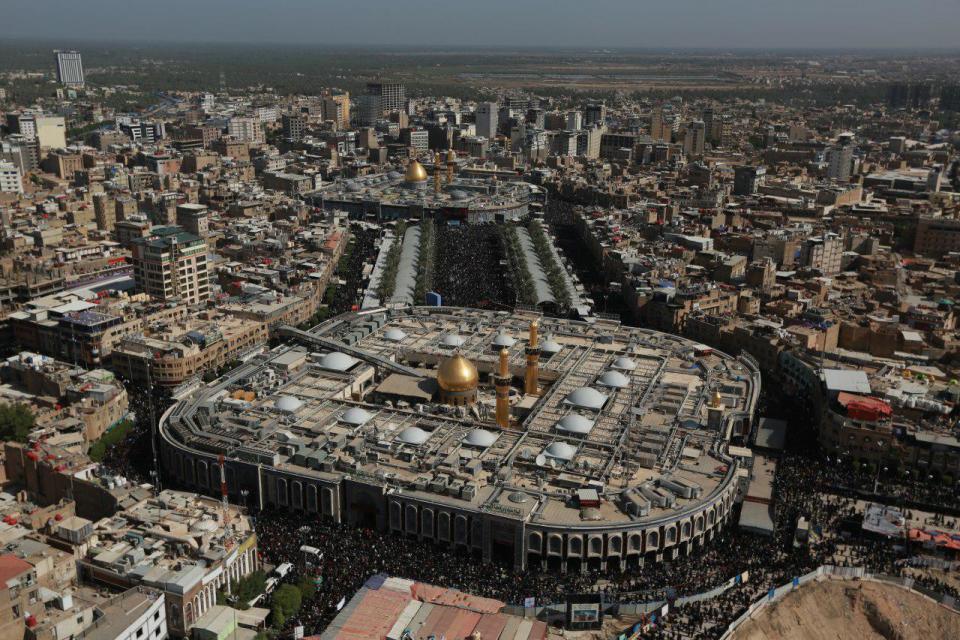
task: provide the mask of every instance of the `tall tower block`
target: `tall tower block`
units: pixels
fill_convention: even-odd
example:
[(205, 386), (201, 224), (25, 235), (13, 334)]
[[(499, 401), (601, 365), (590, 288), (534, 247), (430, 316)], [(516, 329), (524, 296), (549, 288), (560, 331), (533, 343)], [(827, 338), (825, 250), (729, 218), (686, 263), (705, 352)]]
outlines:
[(509, 428), (510, 424), (510, 417), (509, 394), (511, 377), (509, 369), (509, 354), (507, 349), (503, 348), (500, 352), (499, 357), (499, 366), (497, 374), (494, 379), (496, 392), (496, 423), (503, 429)]
[(538, 395), (539, 363), (540, 348), (538, 341), (538, 321), (534, 320), (530, 323), (528, 344), (525, 350), (526, 356), (525, 386), (524, 389), (525, 393), (529, 395)]

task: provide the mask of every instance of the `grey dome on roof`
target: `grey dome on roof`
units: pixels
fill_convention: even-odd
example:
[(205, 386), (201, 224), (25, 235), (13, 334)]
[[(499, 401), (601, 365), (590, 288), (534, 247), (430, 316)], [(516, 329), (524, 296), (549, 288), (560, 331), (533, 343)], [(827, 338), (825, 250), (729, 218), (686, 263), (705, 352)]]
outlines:
[(387, 340), (398, 342), (403, 340), (407, 335), (405, 332), (398, 328), (392, 328), (385, 332), (384, 336)]
[(340, 420), (343, 422), (354, 425), (362, 425), (369, 421), (372, 417), (370, 413), (363, 409), (356, 407), (354, 407), (349, 409), (340, 416)]
[(402, 443), (413, 445), (421, 445), (429, 439), (430, 434), (416, 426), (412, 426), (405, 429), (395, 438)]
[(348, 182), (346, 185), (346, 190), (350, 192), (358, 192), (362, 190), (362, 186), (354, 182)]
[(561, 431), (581, 435), (589, 434), (594, 426), (594, 421), (580, 414), (572, 413), (560, 419), (556, 424), (556, 428)]
[(211, 519), (202, 519), (194, 523), (190, 528), (193, 533), (211, 532), (219, 528), (217, 522)]
[(566, 461), (572, 460), (576, 454), (576, 448), (564, 442), (553, 442), (544, 449), (544, 454), (555, 459)]
[(461, 190), (454, 190), (450, 192), (451, 198), (455, 200), (463, 200), (468, 199), (469, 195), (465, 191)]
[(515, 344), (516, 340), (509, 335), (504, 333), (498, 333), (493, 342), (494, 345), (500, 347), (510, 347)]
[(575, 406), (595, 410), (602, 408), (607, 399), (607, 396), (594, 389), (587, 387), (581, 387), (570, 393), (565, 399), (565, 403)]
[(598, 379), (598, 384), (608, 387), (615, 388), (626, 388), (629, 384), (629, 379), (623, 374), (617, 371), (611, 370), (603, 373)]
[(351, 356), (340, 352), (332, 352), (322, 356), (319, 362), (320, 367), (332, 371), (346, 371), (356, 364), (357, 360)]
[(621, 356), (616, 358), (612, 364), (612, 367), (616, 369), (627, 370), (631, 370), (635, 369), (636, 363), (630, 358), (625, 356)]
[(464, 345), (464, 339), (460, 336), (456, 334), (447, 334), (443, 336), (441, 341), (443, 345), (451, 347), (458, 347)]
[(487, 448), (493, 445), (498, 438), (497, 434), (492, 433), (484, 429), (477, 428), (470, 431), (463, 439), (463, 443), (467, 445), (483, 448)]
[(395, 180), (403, 178), (403, 174), (397, 171), (392, 171), (387, 174), (387, 178), (392, 179), (390, 180)]
[(303, 405), (302, 401), (292, 396), (284, 395), (277, 398), (274, 404), (275, 408), (281, 411), (291, 413), (295, 412)]
[(558, 343), (549, 339), (541, 343), (541, 352), (549, 354), (554, 354), (559, 352), (562, 350), (562, 346)]

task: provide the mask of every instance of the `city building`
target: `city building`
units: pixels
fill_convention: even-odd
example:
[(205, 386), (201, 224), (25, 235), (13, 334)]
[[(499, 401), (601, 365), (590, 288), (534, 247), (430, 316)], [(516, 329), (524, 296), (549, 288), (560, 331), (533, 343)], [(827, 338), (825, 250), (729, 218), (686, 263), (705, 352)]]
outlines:
[(187, 232), (177, 226), (153, 229), (147, 237), (134, 240), (131, 247), (134, 274), (138, 287), (154, 298), (164, 301), (178, 301), (188, 304), (197, 304), (205, 301), (211, 296), (207, 260), (207, 244), (205, 240)]
[(499, 107), (498, 103), (494, 102), (482, 102), (477, 105), (475, 114), (476, 118), (476, 135), (492, 140), (497, 137)]
[(259, 118), (235, 116), (229, 119), (227, 130), (230, 137), (237, 141), (246, 143), (257, 144), (262, 144), (265, 140), (265, 135), (262, 123)]
[(739, 196), (747, 196), (755, 194), (762, 183), (763, 179), (766, 174), (766, 168), (753, 166), (736, 166), (734, 172), (734, 179), (733, 194)]
[(853, 168), (853, 153), (855, 144), (853, 134), (843, 134), (837, 138), (836, 144), (830, 147), (826, 150), (825, 157), (827, 164), (827, 177), (838, 182), (849, 182)]
[(84, 74), (80, 52), (74, 51), (70, 51), (54, 50), (55, 57), (57, 81), (68, 87), (83, 87), (84, 83)]
[(133, 142), (148, 145), (155, 144), (166, 136), (165, 125), (161, 122), (152, 123), (135, 120), (125, 122), (118, 122), (118, 129), (130, 138)]
[(322, 118), (326, 121), (333, 121), (339, 129), (349, 129), (351, 119), (350, 100), (350, 94), (346, 92), (324, 96), (322, 104)]
[(685, 154), (689, 157), (694, 158), (698, 158), (703, 156), (706, 138), (706, 128), (703, 121), (695, 121), (688, 124), (685, 132), (683, 146)]
[(20, 167), (11, 162), (0, 162), (0, 192), (5, 193), (16, 193), (21, 194), (24, 192), (22, 176)]
[(397, 111), (404, 111), (406, 108), (406, 103), (405, 84), (397, 82), (388, 82), (381, 81), (375, 82), (367, 83), (367, 94), (378, 97), (379, 99), (379, 106), (381, 113)]

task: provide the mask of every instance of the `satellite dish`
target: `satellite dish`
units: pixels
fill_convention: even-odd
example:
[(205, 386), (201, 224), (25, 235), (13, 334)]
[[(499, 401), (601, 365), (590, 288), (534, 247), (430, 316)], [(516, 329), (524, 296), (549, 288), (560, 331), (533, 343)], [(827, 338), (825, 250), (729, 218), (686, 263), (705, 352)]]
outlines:
[(540, 454), (536, 457), (535, 462), (535, 464), (539, 467), (540, 467), (544, 466), (547, 460), (546, 456), (544, 454)]

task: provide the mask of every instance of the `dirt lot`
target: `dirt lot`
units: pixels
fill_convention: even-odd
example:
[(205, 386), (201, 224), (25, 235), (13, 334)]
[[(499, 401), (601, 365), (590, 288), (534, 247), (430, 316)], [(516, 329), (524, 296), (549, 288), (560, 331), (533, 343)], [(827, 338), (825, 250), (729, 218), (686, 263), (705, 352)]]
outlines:
[(824, 581), (807, 585), (765, 610), (756, 618), (743, 624), (734, 636), (735, 640), (836, 640), (854, 638), (858, 640), (930, 640), (944, 638), (960, 638), (960, 615), (953, 612), (923, 597), (894, 586), (870, 582)]

